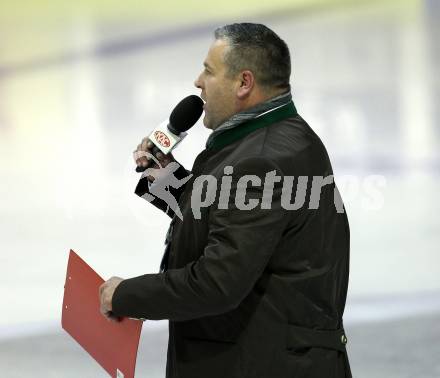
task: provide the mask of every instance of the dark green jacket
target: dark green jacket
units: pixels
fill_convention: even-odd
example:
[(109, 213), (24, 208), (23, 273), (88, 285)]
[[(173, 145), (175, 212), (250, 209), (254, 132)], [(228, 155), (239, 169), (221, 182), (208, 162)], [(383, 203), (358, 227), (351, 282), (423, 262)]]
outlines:
[[(349, 268), (349, 227), (345, 211), (338, 212), (334, 202), (338, 194), (333, 183), (322, 187), (318, 209), (309, 209), (312, 176), (332, 176), (332, 168), (325, 148), (320, 140), (291, 104), (219, 135), (210, 146), (198, 155), (191, 171), (194, 175), (184, 188), (173, 192), (179, 200), (183, 221), (174, 215), (164, 272), (124, 280), (116, 290), (113, 299), (113, 310), (116, 315), (152, 319), (170, 319), (166, 378), (346, 378), (351, 376), (345, 345), (346, 341), (342, 321), (347, 291)], [(286, 210), (281, 203), (282, 183), (275, 183), (270, 210), (259, 206), (251, 210), (238, 210), (234, 201), (238, 180), (244, 175), (257, 175), (264, 182), (265, 174), (272, 171), (283, 179), (287, 176), (306, 176), (310, 178), (304, 206), (297, 210)], [(191, 207), (191, 197), (194, 180), (201, 175), (214, 175), (220, 185), (225, 166), (233, 166), (231, 194), (227, 209), (218, 208), (218, 190), (213, 204), (201, 210), (201, 219), (195, 219)], [(264, 193), (262, 185), (253, 186), (248, 182), (246, 201), (254, 199), (261, 200)], [(136, 192), (140, 196), (149, 191), (146, 178), (139, 182)], [(157, 198), (152, 203), (165, 211), (167, 205)], [(182, 167), (175, 175), (183, 176), (187, 173)], [(293, 183), (292, 204), (296, 191), (296, 179)]]

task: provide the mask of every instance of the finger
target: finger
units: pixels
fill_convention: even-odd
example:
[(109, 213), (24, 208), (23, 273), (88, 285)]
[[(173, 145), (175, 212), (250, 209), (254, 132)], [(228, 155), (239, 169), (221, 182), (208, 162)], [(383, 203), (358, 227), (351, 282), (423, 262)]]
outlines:
[(148, 139), (147, 143), (147, 147), (148, 149), (152, 149), (154, 145), (151, 141), (151, 140)]
[(161, 152), (159, 152), (155, 155), (161, 164), (162, 167), (166, 167), (170, 162), (174, 160), (172, 155), (170, 154), (166, 154), (166, 155)]
[(143, 157), (140, 159), (140, 162), (143, 167), (147, 167), (148, 166), (151, 159), (152, 158), (148, 155)]
[(141, 145), (141, 149), (144, 151), (147, 151), (148, 149), (148, 138), (144, 138), (142, 141)]
[(134, 151), (133, 152), (133, 159), (134, 159), (136, 163), (140, 163), (140, 160), (143, 155), (144, 157), (145, 152), (137, 150), (136, 150)]
[(103, 292), (104, 291), (106, 286), (106, 282), (104, 282), (104, 283), (100, 285), (99, 289), (99, 293), (101, 297)]
[(164, 164), (166, 165), (172, 161), (173, 159), (171, 155), (169, 154), (168, 154), (164, 156), (163, 159)]
[(137, 165), (140, 165), (141, 163), (141, 159), (140, 161), (141, 156), (140, 154), (142, 145), (140, 143), (137, 147), (137, 148), (134, 153), (134, 158)]
[(147, 164), (150, 159), (150, 158), (145, 151), (141, 151), (135, 150), (133, 153), (133, 159), (134, 159), (136, 164), (139, 166), (143, 165), (146, 166), (145, 164)]
[(100, 312), (103, 316), (107, 317), (108, 310), (106, 309), (104, 305), (101, 304), (100, 308)]
[(104, 293), (101, 293), (99, 298), (100, 302), (100, 305), (103, 306), (105, 305), (104, 294), (106, 293), (102, 292)]
[(101, 298), (101, 303), (100, 305), (101, 313), (107, 316), (108, 312), (111, 312), (111, 304), (109, 304), (108, 297), (106, 294), (106, 293), (103, 294)]

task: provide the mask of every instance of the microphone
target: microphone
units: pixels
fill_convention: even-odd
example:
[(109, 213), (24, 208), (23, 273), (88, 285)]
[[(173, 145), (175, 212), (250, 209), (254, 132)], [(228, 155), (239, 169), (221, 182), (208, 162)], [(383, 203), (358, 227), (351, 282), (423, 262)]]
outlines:
[[(194, 125), (200, 117), (203, 111), (203, 100), (199, 97), (195, 95), (191, 95), (186, 97), (178, 103), (171, 113), (169, 120), (164, 121), (151, 132), (148, 138), (154, 145), (152, 151), (154, 156), (159, 151), (166, 155), (176, 147), (183, 139), (187, 135), (186, 131)], [(144, 172), (150, 165), (154, 164), (154, 161), (150, 160), (146, 167), (140, 166), (136, 167), (136, 172)]]

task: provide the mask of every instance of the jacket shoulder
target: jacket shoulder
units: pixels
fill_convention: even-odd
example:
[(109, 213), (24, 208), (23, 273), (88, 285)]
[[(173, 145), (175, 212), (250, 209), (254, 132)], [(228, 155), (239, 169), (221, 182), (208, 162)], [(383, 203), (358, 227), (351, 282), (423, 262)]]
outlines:
[(242, 151), (242, 159), (249, 155), (258, 156), (262, 159), (270, 161), (275, 165), (279, 167), (284, 174), (309, 174), (320, 175), (331, 174), (332, 172), (330, 161), (325, 147), (320, 138), (300, 115), (298, 115), (270, 125), (257, 131), (254, 135), (249, 135), (239, 147)]

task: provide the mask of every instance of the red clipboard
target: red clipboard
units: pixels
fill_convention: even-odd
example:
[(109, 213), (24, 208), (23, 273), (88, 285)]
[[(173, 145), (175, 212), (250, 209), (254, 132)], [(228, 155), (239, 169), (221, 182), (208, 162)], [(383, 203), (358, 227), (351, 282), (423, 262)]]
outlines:
[(134, 378), (136, 359), (142, 325), (142, 321), (126, 318), (117, 323), (108, 321), (100, 312), (99, 294), (98, 292), (99, 286), (105, 281), (72, 250), (70, 250), (64, 292), (62, 315), (62, 326), (113, 378)]

